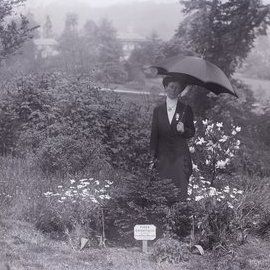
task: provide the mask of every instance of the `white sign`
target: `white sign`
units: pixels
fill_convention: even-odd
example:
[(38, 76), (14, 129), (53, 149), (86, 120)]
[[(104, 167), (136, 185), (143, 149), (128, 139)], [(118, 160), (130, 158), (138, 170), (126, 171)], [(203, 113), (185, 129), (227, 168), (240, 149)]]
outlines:
[(137, 240), (154, 240), (156, 237), (156, 226), (154, 225), (135, 225), (134, 230), (134, 238)]

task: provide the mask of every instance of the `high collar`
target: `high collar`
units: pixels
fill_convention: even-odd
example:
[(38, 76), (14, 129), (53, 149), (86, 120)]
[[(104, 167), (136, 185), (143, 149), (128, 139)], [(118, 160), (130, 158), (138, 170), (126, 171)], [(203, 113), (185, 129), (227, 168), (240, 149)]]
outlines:
[(168, 96), (166, 99), (166, 104), (169, 106), (173, 106), (177, 104), (178, 100), (178, 98), (174, 99), (170, 99)]

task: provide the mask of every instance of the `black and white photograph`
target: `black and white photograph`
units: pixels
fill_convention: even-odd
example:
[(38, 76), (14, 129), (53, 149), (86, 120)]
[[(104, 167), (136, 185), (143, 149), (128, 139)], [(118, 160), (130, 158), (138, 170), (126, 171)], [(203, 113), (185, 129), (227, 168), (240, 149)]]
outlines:
[(0, 270), (270, 270), (270, 0), (0, 0)]

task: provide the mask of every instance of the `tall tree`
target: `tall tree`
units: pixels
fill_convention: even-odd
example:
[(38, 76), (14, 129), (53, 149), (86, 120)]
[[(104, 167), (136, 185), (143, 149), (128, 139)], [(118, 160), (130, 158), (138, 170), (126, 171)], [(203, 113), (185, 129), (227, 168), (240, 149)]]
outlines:
[(98, 55), (99, 77), (102, 81), (106, 82), (120, 82), (124, 80), (126, 75), (120, 62), (123, 55), (122, 45), (120, 41), (119, 41), (117, 37), (117, 33), (111, 22), (104, 18), (98, 28), (97, 37), (96, 36), (98, 47)]
[[(201, 56), (217, 65), (230, 77), (235, 72), (236, 68), (247, 56), (253, 45), (256, 35), (261, 34), (266, 34), (266, 29), (270, 22), (269, 11), (269, 6), (262, 5), (262, 1), (258, 0), (188, 0), (184, 1), (179, 1), (183, 4), (186, 17), (180, 24), (175, 35), (180, 44), (190, 49), (196, 54)], [(194, 89), (190, 94), (190, 98), (196, 113), (202, 116), (211, 105), (211, 100), (207, 95)]]
[(176, 35), (180, 40), (188, 45), (195, 52), (216, 64), (224, 70), (227, 75), (233, 74), (236, 68), (247, 56), (252, 47), (257, 34), (266, 34), (266, 28), (270, 23), (269, 6), (263, 5), (261, 0), (190, 0), (180, 1), (184, 6), (184, 13), (189, 16), (179, 25)]
[(153, 31), (150, 36), (146, 38), (145, 42), (144, 42), (138, 47), (134, 49), (130, 56), (129, 61), (132, 63), (139, 63), (142, 65), (157, 65), (163, 62), (165, 56), (163, 48), (165, 43), (159, 38), (158, 34), (154, 31)]
[(22, 15), (18, 16), (14, 11), (17, 7), (25, 2), (25, 0), (15, 0), (11, 1), (7, 0), (1, 0), (0, 3), (0, 63), (4, 59), (13, 54), (17, 52), (20, 47), (24, 44), (24, 42), (30, 38), (32, 31), (37, 27), (30, 27), (28, 19)]
[(43, 26), (43, 37), (46, 38), (52, 38), (53, 36), (53, 28), (51, 20), (49, 14), (46, 18), (45, 24)]
[(77, 71), (79, 67), (80, 69), (82, 58), (83, 60), (83, 55), (81, 55), (81, 44), (78, 29), (78, 18), (77, 14), (71, 13), (70, 13), (66, 15), (65, 26), (64, 30), (59, 40), (59, 48), (58, 48), (60, 53), (59, 56), (61, 61), (61, 65), (63, 65), (66, 71), (70, 72)]
[(84, 64), (85, 68), (89, 69), (93, 68), (97, 63), (98, 59), (99, 52), (98, 54), (99, 49), (98, 42), (98, 33), (99, 29), (97, 25), (94, 21), (90, 20), (88, 20), (85, 24), (83, 29), (82, 36), (82, 42), (84, 58)]

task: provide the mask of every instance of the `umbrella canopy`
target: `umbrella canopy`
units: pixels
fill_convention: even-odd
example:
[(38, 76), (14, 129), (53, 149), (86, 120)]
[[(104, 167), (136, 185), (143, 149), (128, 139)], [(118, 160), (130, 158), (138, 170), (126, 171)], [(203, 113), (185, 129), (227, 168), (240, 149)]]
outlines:
[(204, 87), (217, 95), (223, 93), (227, 93), (232, 95), (238, 97), (233, 88), (228, 78), (220, 68), (213, 64), (201, 58), (189, 56), (179, 61), (173, 61), (169, 63), (163, 67), (157, 66), (151, 66), (157, 69), (157, 74), (171, 76), (180, 78), (185, 80), (187, 83)]

